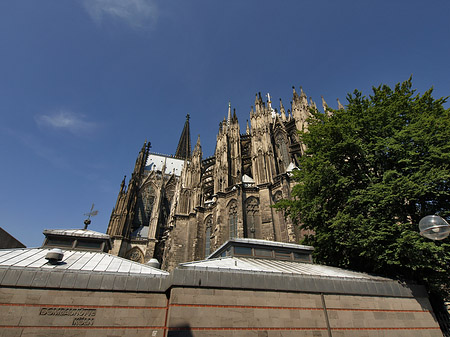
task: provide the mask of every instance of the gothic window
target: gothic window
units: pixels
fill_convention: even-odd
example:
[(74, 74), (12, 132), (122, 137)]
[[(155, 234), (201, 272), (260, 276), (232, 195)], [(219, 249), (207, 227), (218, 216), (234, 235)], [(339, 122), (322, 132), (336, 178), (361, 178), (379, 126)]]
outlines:
[(206, 227), (205, 236), (205, 250), (204, 248), (205, 254), (205, 258), (211, 254), (211, 237), (212, 219), (212, 215), (211, 215), (207, 217), (205, 223)]
[[(288, 238), (288, 234), (286, 222), (284, 212), (280, 210), (277, 210), (276, 212), (278, 220), (279, 228), (278, 232), (280, 236), (279, 240), (278, 238), (277, 240), (283, 242), (289, 242)], [(277, 191), (274, 196), (273, 199), (275, 203), (283, 199), (281, 191)]]
[(249, 197), (246, 201), (245, 205), (246, 213), (246, 220), (247, 238), (261, 238), (260, 227), (260, 221), (259, 204), (259, 200), (254, 197)]
[(263, 183), (266, 182), (265, 166), (263, 152), (262, 154), (262, 150), (259, 150), (257, 160), (258, 173), (260, 180), (259, 178), (259, 183)]
[(175, 187), (176, 183), (174, 179), (173, 180), (173, 176), (169, 182), (168, 182), (166, 186), (166, 190), (165, 193), (167, 198), (170, 204), (172, 201), (172, 199), (174, 195), (175, 191)]
[(290, 143), (293, 144), (297, 143), (297, 139), (296, 136), (295, 131), (294, 131), (290, 133), (289, 137), (290, 139)]
[(280, 172), (284, 172), (288, 166), (290, 161), (289, 158), (289, 154), (285, 138), (282, 133), (279, 133), (276, 137), (276, 141), (275, 139), (277, 149), (277, 153), (279, 157), (281, 160), (280, 164), (281, 164), (279, 168)]
[(133, 247), (135, 248), (130, 249), (125, 255), (126, 258), (132, 261), (134, 261), (140, 263), (144, 263), (144, 255), (142, 251), (137, 247)]
[(190, 195), (188, 190), (186, 190), (181, 194), (180, 207), (180, 213), (185, 214), (187, 214), (189, 211), (189, 203)]
[(141, 226), (148, 226), (149, 224), (153, 208), (155, 197), (155, 191), (152, 184), (147, 184), (140, 189), (136, 205), (135, 214), (133, 224), (133, 229)]
[(237, 203), (235, 200), (231, 200), (228, 206), (228, 210), (229, 226), (230, 239), (235, 238), (238, 236), (237, 225)]

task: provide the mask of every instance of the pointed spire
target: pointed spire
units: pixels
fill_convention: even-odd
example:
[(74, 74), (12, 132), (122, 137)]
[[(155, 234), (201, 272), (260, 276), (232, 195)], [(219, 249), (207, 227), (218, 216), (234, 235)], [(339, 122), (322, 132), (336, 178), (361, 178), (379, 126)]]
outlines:
[(120, 193), (123, 193), (124, 191), (125, 183), (126, 179), (126, 175), (125, 175), (121, 183), (120, 188)]
[(300, 88), (301, 92), (300, 97), (302, 97), (306, 98), (307, 97), (302, 88), (302, 86), (300, 86)]
[(327, 110), (327, 104), (323, 96), (321, 96), (322, 103), (322, 107), (323, 107), (325, 113)]
[(344, 110), (344, 107), (339, 100), (339, 98), (337, 98), (338, 108), (338, 110)]
[[(293, 100), (294, 102), (298, 100), (299, 98), (299, 97), (295, 89), (295, 86), (292, 86), (293, 92)], [(292, 105), (292, 102), (291, 103)]]
[(308, 100), (306, 95), (303, 90), (302, 86), (300, 86), (300, 92), (301, 90), (300, 99), (304, 109), (305, 108), (308, 106)]
[(236, 109), (233, 109), (233, 115), (232, 120), (234, 123), (238, 121), (237, 120)]
[(309, 98), (310, 102), (310, 107), (311, 107), (317, 110), (317, 108), (316, 104), (312, 99), (312, 97)]
[(247, 119), (246, 124), (246, 134), (249, 135), (250, 133), (249, 123)]
[(282, 120), (282, 121), (286, 121), (286, 114), (281, 98), (280, 99), (280, 112)]
[(280, 102), (280, 113), (283, 114), (285, 113), (285, 111), (282, 101), (281, 97), (279, 100)]
[(189, 159), (191, 156), (191, 151), (190, 130), (189, 121), (190, 117), (187, 113), (186, 120), (181, 136), (180, 137), (180, 138), (176, 152), (175, 157), (186, 159)]
[(227, 125), (229, 125), (231, 121), (231, 103), (229, 100), (228, 105), (228, 112)]
[(201, 151), (200, 136), (199, 134), (197, 140), (197, 141), (193, 151), (194, 154), (197, 154), (199, 151), (201, 154), (202, 149)]

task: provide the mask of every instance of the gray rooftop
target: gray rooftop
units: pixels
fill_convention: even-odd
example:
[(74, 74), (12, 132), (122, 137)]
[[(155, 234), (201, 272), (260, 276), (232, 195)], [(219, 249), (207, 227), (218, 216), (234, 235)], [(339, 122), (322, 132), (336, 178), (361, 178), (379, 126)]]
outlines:
[(277, 273), (293, 275), (300, 275), (320, 277), (344, 278), (351, 279), (359, 279), (379, 281), (386, 281), (390, 279), (358, 272), (355, 272), (339, 268), (315, 264), (290, 261), (286, 261), (271, 259), (261, 259), (241, 257), (224, 257), (180, 264), (180, 268), (185, 268), (199, 270), (225, 270), (239, 272)]
[(120, 275), (169, 275), (164, 271), (142, 264), (102, 252), (97, 252), (69, 250), (63, 250), (64, 254), (62, 261), (57, 264), (50, 264), (45, 258), (46, 254), (52, 249), (36, 248), (31, 248), (27, 249), (10, 249), (0, 250), (0, 268), (20, 268), (77, 272), (115, 273)]
[(227, 241), (223, 244), (215, 251), (205, 259), (210, 259), (219, 255), (224, 248), (228, 246), (234, 245), (235, 243), (249, 245), (253, 245), (264, 246), (270, 248), (283, 248), (301, 251), (305, 251), (312, 252), (314, 249), (314, 247), (310, 246), (295, 244), (291, 243), (287, 243), (272, 241), (258, 239), (242, 238), (234, 238)]
[(45, 256), (49, 249), (32, 248), (30, 249), (12, 249), (0, 250), (0, 286), (91, 290), (100, 290), (146, 292), (164, 292), (172, 286), (191, 287), (233, 288), (240, 289), (271, 290), (323, 293), (410, 297), (419, 296), (426, 297), (425, 287), (420, 286), (411, 286), (397, 281), (331, 267), (291, 261), (283, 261), (234, 257), (219, 258), (183, 264), (170, 273), (104, 253), (64, 250), (63, 263), (55, 264), (48, 263)]
[(43, 234), (47, 236), (48, 234), (53, 235), (69, 236), (82, 237), (92, 238), (105, 239), (110, 239), (110, 235), (94, 231), (87, 229), (47, 229), (45, 230), (44, 230)]

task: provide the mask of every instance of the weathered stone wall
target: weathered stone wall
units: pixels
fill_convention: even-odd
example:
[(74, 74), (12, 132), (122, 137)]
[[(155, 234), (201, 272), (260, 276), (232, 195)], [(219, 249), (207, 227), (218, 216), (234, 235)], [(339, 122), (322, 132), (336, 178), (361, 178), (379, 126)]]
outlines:
[(325, 295), (324, 299), (326, 306), (330, 327), (334, 337), (387, 336), (409, 337), (416, 336), (443, 336), (433, 315), (431, 306), (428, 299), (414, 298), (379, 297), (340, 295)]
[(176, 288), (171, 291), (169, 307), (168, 329), (171, 336), (213, 336), (217, 337), (244, 336), (309, 336), (358, 337), (403, 336), (407, 337), (420, 336), (443, 336), (432, 314), (430, 305), (427, 299), (339, 295), (330, 295), (284, 292), (214, 289)]
[(300, 336), (328, 336), (326, 321), (320, 295), (314, 294), (287, 293), (264, 291), (229, 290), (219, 289), (208, 289), (176, 288), (171, 291), (168, 325), (170, 336), (215, 336), (219, 337), (244, 336), (284, 336), (289, 337)]
[(0, 336), (64, 336), (77, 337), (150, 336), (155, 337), (172, 336), (196, 337), (209, 336), (221, 337), (254, 336), (273, 336), (366, 337), (396, 336), (413, 337), (418, 336), (443, 337), (426, 298), (391, 297), (289, 292), (283, 291), (230, 289), (174, 286), (168, 290), (169, 301), (164, 293), (144, 293), (109, 291), (75, 291), (51, 289), (37, 289), (4, 287), (0, 289)]
[(0, 288), (0, 336), (28, 336), (56, 337), (65, 336), (81, 337), (88, 336), (96, 337), (105, 336), (153, 336), (164, 337), (167, 301), (165, 294), (86, 291), (74, 291), (39, 289), (9, 288)]

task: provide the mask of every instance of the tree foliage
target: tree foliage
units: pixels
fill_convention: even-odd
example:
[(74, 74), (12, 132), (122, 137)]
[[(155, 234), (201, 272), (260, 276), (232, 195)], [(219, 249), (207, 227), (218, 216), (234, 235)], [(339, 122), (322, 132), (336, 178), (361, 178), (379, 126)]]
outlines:
[(392, 89), (385, 85), (373, 88), (373, 95), (366, 97), (356, 90), (347, 96), (348, 104), (345, 109), (333, 111), (332, 116), (314, 111), (307, 132), (300, 133), (301, 140), (307, 145), (307, 154), (300, 159), (300, 169), (293, 175), (297, 182), (293, 190), (293, 200), (282, 200), (276, 207), (284, 209), (303, 228), (314, 231), (314, 235), (307, 236), (303, 243), (315, 246), (316, 261), (336, 266), (410, 280), (414, 280), (427, 285), (429, 290), (448, 297), (450, 293), (450, 237), (442, 242), (434, 242), (421, 237), (418, 230), (418, 222), (424, 215), (435, 214), (448, 218), (450, 214), (450, 109), (443, 108), (447, 98), (433, 99), (431, 89), (421, 95), (414, 93), (411, 78)]

